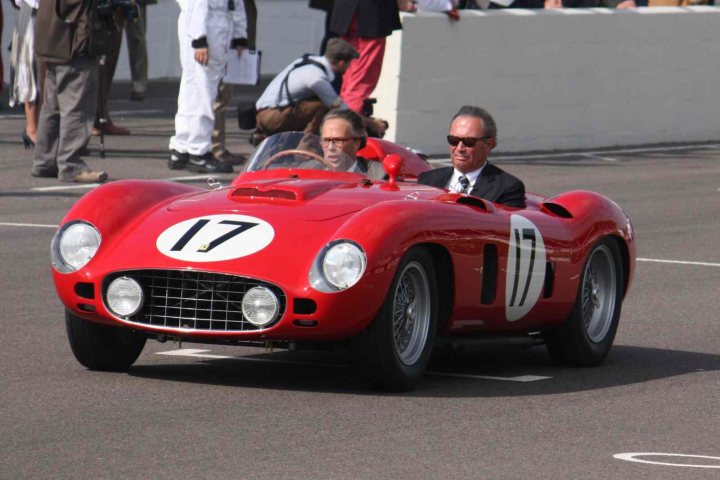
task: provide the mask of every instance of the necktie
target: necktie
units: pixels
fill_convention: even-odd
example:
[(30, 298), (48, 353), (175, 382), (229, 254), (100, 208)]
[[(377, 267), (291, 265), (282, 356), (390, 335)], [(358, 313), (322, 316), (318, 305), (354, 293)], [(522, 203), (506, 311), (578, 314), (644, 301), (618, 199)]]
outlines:
[(466, 193), (467, 190), (470, 184), (470, 182), (468, 178), (464, 175), (461, 175), (459, 179), (459, 184), (461, 185), (462, 189), (460, 193)]

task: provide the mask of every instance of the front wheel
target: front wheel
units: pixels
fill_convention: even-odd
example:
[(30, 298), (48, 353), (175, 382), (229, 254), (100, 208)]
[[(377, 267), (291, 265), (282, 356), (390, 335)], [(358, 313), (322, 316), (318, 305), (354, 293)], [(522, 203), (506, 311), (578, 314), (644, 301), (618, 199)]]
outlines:
[(610, 351), (615, 336), (619, 321), (623, 291), (623, 270), (619, 248), (615, 240), (606, 237), (593, 246), (584, 264), (580, 283), (574, 307), (568, 319), (560, 326), (545, 333), (546, 346), (555, 360), (563, 364), (578, 366), (593, 366), (601, 363)]
[(132, 365), (139, 356), (146, 342), (146, 337), (128, 330), (99, 324), (84, 320), (66, 311), (65, 319), (67, 335), (72, 351), (79, 363), (91, 370), (110, 371), (125, 371)]
[(375, 383), (384, 389), (392, 391), (405, 391), (413, 389), (422, 376), (428, 363), (434, 342), (437, 320), (437, 287), (432, 260), (427, 251), (421, 248), (414, 248), (405, 255), (399, 265), (380, 311), (372, 323), (356, 340), (356, 360), (359, 366), (369, 377)]

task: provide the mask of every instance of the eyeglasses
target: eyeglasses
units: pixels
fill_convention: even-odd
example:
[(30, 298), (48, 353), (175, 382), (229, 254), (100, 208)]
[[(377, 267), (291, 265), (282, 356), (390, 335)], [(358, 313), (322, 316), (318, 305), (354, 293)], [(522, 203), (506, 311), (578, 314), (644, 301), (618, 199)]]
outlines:
[(448, 144), (452, 146), (457, 146), (461, 141), (466, 147), (471, 148), (475, 146), (478, 141), (484, 141), (492, 138), (491, 136), (471, 137), (461, 137), (449, 135), (447, 137)]
[(320, 142), (323, 147), (328, 147), (331, 143), (337, 148), (341, 148), (346, 142), (357, 139), (357, 137), (345, 137), (347, 138), (339, 137), (334, 138), (322, 138)]

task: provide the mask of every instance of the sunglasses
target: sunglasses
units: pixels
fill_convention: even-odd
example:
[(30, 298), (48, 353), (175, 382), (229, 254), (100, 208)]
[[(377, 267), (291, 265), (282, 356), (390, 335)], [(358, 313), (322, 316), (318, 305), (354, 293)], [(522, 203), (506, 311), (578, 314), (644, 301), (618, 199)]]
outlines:
[(461, 141), (466, 147), (471, 148), (475, 146), (478, 141), (484, 141), (493, 138), (489, 136), (475, 137), (461, 137), (449, 135), (447, 137), (448, 144), (452, 146), (457, 146)]

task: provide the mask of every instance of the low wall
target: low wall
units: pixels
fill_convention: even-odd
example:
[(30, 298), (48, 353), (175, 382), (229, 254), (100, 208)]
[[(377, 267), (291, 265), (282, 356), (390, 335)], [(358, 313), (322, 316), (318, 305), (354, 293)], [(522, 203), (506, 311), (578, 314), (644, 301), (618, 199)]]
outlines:
[(499, 132), (499, 151), (557, 150), (657, 143), (714, 140), (720, 138), (720, 62), (716, 56), (720, 48), (720, 9), (715, 7), (643, 8), (635, 10), (547, 10), (463, 11), (460, 22), (451, 23), (444, 14), (403, 15), (403, 30), (389, 38), (382, 75), (374, 95), (379, 100), (374, 112), (391, 123), (388, 138), (433, 154), (447, 153), (446, 136), (450, 118), (463, 103), (486, 107), (495, 117)]

